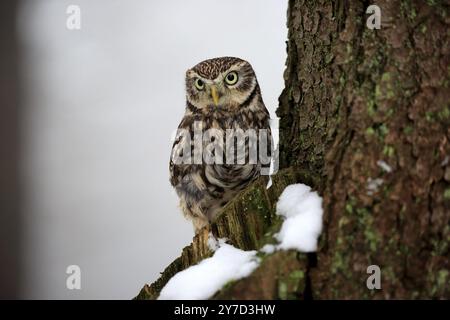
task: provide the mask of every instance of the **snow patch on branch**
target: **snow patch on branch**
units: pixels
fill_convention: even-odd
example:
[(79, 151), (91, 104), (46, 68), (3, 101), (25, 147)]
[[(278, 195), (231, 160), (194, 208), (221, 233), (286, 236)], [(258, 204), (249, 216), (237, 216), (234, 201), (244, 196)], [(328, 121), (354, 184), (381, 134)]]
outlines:
[(223, 242), (219, 239), (217, 243), (219, 246), (212, 257), (203, 260), (198, 264), (190, 267), (174, 275), (164, 287), (161, 291), (158, 300), (196, 300), (207, 299), (224, 286), (227, 282), (240, 279), (246, 277), (251, 274), (256, 267), (258, 267), (260, 260), (256, 255), (256, 251), (243, 251)]
[(213, 252), (214, 252), (218, 249), (224, 244), (225, 244), (228, 239), (226, 238), (222, 238), (216, 239), (212, 233), (210, 232), (209, 231), (207, 243), (209, 249)]
[(388, 173), (392, 172), (392, 167), (388, 165), (385, 161), (381, 160), (378, 160), (377, 163), (378, 166)]
[(308, 186), (303, 184), (294, 184), (286, 187), (279, 198), (276, 208), (277, 214), (283, 216), (285, 219), (279, 232), (275, 238), (280, 242), (276, 247), (283, 250), (294, 249), (303, 252), (313, 252), (317, 250), (317, 241), (322, 229), (322, 218), (323, 214), (322, 203), (322, 198)]
[(367, 195), (371, 196), (375, 193), (378, 192), (379, 187), (384, 183), (383, 179), (379, 178), (373, 179), (369, 177), (367, 180), (367, 185), (366, 187), (367, 191)]
[[(228, 282), (247, 277), (259, 266), (260, 260), (257, 256), (257, 251), (244, 251), (225, 243), (226, 239), (216, 239), (211, 233), (208, 238), (208, 246), (215, 254), (211, 257), (203, 260), (199, 263), (175, 274), (168, 282), (161, 291), (158, 300), (164, 300), (168, 299), (175, 300), (193, 300), (208, 299)], [(276, 213), (284, 217), (283, 223), (279, 233), (275, 236), (279, 243), (266, 245), (259, 251), (270, 255), (277, 250), (284, 250), (293, 249), (304, 252), (312, 252), (317, 250), (317, 241), (322, 229), (322, 198), (308, 186), (301, 184), (294, 184), (285, 188), (276, 205)]]
[(263, 246), (260, 250), (262, 252), (266, 254), (271, 254), (276, 251), (276, 246), (272, 244), (267, 244)]

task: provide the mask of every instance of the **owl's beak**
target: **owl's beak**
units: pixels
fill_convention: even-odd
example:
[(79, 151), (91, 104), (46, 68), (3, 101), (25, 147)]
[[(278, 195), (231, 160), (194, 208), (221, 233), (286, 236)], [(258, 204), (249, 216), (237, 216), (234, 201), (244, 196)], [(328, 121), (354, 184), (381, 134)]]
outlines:
[(214, 102), (215, 106), (217, 106), (219, 102), (219, 98), (216, 87), (215, 86), (211, 86), (211, 95)]

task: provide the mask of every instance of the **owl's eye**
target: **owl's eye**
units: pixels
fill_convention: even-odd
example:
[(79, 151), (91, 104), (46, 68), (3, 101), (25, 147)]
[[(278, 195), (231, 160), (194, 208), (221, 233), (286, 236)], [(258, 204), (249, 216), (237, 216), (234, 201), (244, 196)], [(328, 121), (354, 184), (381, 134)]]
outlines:
[(200, 79), (196, 79), (194, 83), (196, 88), (199, 90), (203, 90), (205, 85), (204, 86), (204, 82)]
[(225, 80), (226, 84), (231, 85), (232, 85), (236, 84), (238, 80), (238, 76), (237, 72), (233, 71), (226, 75)]

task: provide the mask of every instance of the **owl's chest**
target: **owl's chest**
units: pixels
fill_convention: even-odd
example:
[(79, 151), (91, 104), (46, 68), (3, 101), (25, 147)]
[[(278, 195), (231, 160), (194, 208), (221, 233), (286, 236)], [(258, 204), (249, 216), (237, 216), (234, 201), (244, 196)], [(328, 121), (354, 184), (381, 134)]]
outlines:
[(205, 129), (219, 129), (223, 130), (232, 129), (240, 129), (244, 130), (251, 129), (256, 129), (260, 127), (259, 122), (254, 114), (250, 112), (240, 112), (235, 114), (229, 115), (224, 114), (217, 112), (219, 113), (214, 113), (208, 116), (205, 116), (202, 120)]
[[(204, 121), (206, 132), (211, 131), (210, 129), (215, 129), (222, 132), (222, 139), (214, 140), (214, 144), (211, 144), (211, 137), (206, 133), (206, 139), (203, 139), (205, 150), (215, 156), (217, 151), (223, 158), (220, 164), (214, 163), (205, 164), (204, 168), (206, 177), (209, 182), (226, 190), (238, 190), (245, 186), (254, 176), (258, 166), (257, 163), (249, 163), (248, 159), (249, 151), (249, 145), (253, 145), (257, 141), (249, 142), (253, 139), (243, 137), (255, 129), (259, 129), (259, 125), (254, 116), (250, 113), (244, 113), (243, 112), (230, 116), (216, 117), (212, 116)], [(218, 149), (210, 148), (218, 145), (218, 141), (223, 142)], [(228, 140), (233, 136), (236, 140)], [(253, 136), (257, 139), (257, 133)], [(240, 136), (242, 132), (244, 136)]]

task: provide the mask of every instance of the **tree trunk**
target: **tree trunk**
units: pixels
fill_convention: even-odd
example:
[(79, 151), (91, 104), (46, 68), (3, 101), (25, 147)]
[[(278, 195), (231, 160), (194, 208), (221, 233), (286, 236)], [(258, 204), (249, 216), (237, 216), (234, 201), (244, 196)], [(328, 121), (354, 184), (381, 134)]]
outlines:
[[(241, 212), (236, 204), (247, 204), (245, 195), (262, 193), (264, 189), (261, 181), (253, 185), (230, 204), (213, 227), (213, 232), (222, 236), (235, 235), (232, 243), (244, 249), (257, 249), (271, 240), (279, 225), (274, 214), (274, 204), (283, 187), (292, 182), (303, 182), (318, 190), (324, 200), (324, 227), (317, 254), (306, 254), (289, 251), (268, 255), (251, 276), (228, 285), (216, 294), (214, 298), (245, 298), (275, 299), (279, 298), (346, 299), (385, 298), (405, 299), (420, 298), (450, 298), (449, 280), (450, 204), (450, 68), (449, 3), (445, 1), (380, 1), (376, 3), (381, 9), (381, 30), (371, 30), (366, 25), (368, 1), (299, 1), (290, 0), (288, 14), (288, 56), (285, 74), (285, 86), (277, 113), (280, 118), (280, 164), (283, 169), (275, 178), (275, 188), (266, 191), (267, 198), (253, 198), (252, 213)], [(375, 264), (381, 269), (381, 289), (368, 289), (366, 282), (369, 276), (366, 268)], [(157, 297), (157, 290), (147, 297), (143, 288), (140, 298)], [(261, 223), (243, 224), (250, 216)], [(229, 218), (236, 223), (225, 223)]]
[[(289, 33), (286, 87), (281, 96), (278, 114), (281, 119), (280, 147), (282, 167), (301, 167), (320, 174), (322, 178), (318, 186), (324, 198), (325, 224), (316, 266), (310, 273), (314, 298), (449, 298), (450, 184), (450, 127), (450, 71), (449, 2), (402, 1), (377, 1), (381, 10), (382, 24), (380, 30), (370, 30), (366, 25), (368, 1), (290, 1), (288, 17)], [(380, 266), (382, 278), (382, 290), (368, 290), (365, 283), (368, 276), (366, 267), (373, 264)]]

